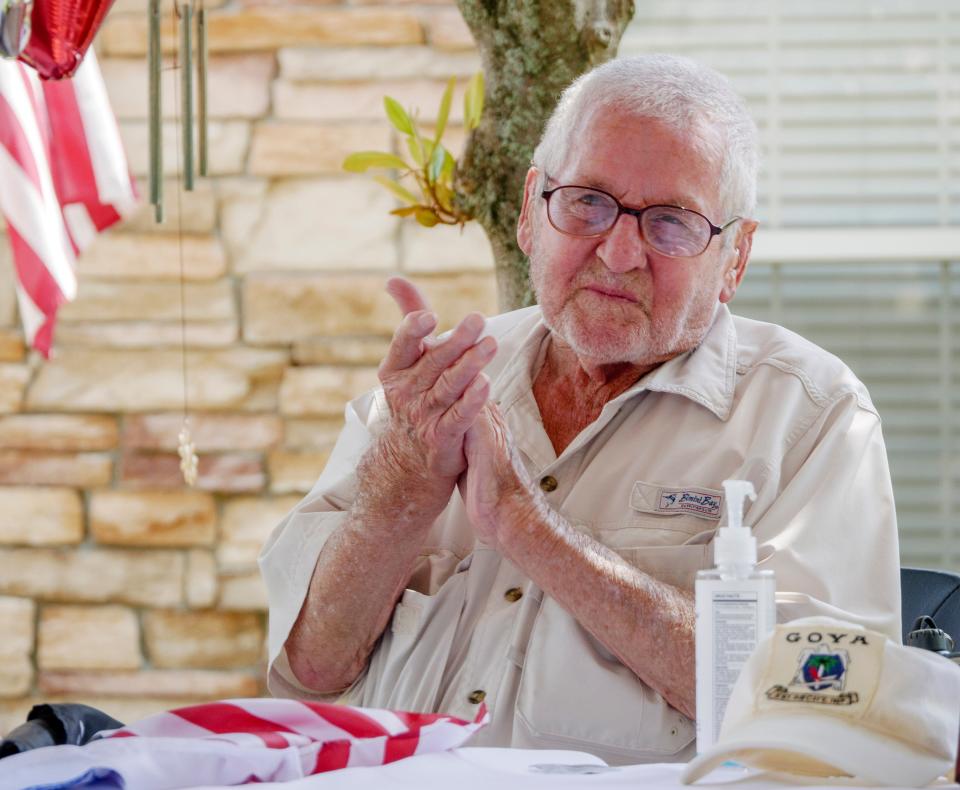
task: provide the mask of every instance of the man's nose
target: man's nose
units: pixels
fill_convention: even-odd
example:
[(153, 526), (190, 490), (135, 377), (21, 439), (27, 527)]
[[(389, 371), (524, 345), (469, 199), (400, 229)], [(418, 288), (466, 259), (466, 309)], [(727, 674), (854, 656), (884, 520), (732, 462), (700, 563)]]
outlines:
[(642, 237), (637, 217), (627, 214), (622, 214), (614, 225), (603, 238), (597, 249), (597, 255), (609, 270), (616, 272), (623, 272), (646, 267), (647, 263), (646, 259), (648, 248)]

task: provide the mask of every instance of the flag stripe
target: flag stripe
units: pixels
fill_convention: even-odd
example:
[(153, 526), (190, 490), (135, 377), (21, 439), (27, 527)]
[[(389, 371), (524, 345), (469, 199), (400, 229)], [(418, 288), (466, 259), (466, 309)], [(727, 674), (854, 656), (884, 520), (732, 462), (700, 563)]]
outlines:
[(293, 732), (282, 724), (267, 721), (234, 704), (222, 703), (210, 703), (178, 709), (172, 712), (185, 720), (219, 734), (236, 733), (248, 733), (260, 737), (268, 748), (285, 748), (290, 744), (279, 732)]

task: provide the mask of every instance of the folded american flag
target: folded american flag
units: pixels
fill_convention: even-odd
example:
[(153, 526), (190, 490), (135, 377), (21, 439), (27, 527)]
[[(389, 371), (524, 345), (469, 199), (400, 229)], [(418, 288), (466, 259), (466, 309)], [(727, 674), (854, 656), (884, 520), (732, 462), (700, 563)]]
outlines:
[(47, 790), (82, 787), (107, 782), (139, 790), (169, 790), (200, 785), (236, 785), (252, 782), (281, 782), (345, 767), (381, 765), (414, 755), (458, 748), (490, 719), (482, 704), (473, 723), (441, 714), (419, 714), (294, 700), (257, 698), (224, 700), (162, 712), (120, 729), (104, 732), (85, 746), (53, 746), (25, 752), (0, 760), (0, 787), (43, 788)]

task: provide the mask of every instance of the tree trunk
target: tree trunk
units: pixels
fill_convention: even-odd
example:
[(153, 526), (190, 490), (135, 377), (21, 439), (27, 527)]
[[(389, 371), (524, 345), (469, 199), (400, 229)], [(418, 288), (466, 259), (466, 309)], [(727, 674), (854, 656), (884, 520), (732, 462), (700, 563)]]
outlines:
[(531, 304), (534, 300), (528, 277), (528, 262), (516, 244), (516, 224), (522, 201), (523, 183), (535, 146), (562, 90), (580, 74), (615, 56), (623, 31), (635, 12), (633, 0), (456, 0), (479, 48), (485, 80), (485, 100), (480, 126), (471, 134), (457, 170), (456, 189), (458, 205), (478, 220), (485, 231), (494, 252), (500, 310), (508, 310)]

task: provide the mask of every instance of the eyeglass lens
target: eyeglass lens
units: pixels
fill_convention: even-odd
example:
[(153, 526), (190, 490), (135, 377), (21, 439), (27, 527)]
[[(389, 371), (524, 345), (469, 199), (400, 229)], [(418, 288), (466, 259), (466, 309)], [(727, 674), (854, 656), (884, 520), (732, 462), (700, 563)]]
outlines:
[[(708, 220), (697, 213), (677, 207), (667, 206), (652, 206), (640, 216), (640, 229), (646, 243), (663, 254), (676, 257), (690, 257), (698, 255), (706, 249), (712, 235)], [(594, 236), (604, 233), (612, 227), (620, 213), (618, 204), (613, 197), (597, 190), (572, 186), (565, 186), (554, 189), (548, 202), (548, 215), (553, 225), (560, 231), (576, 236)]]

